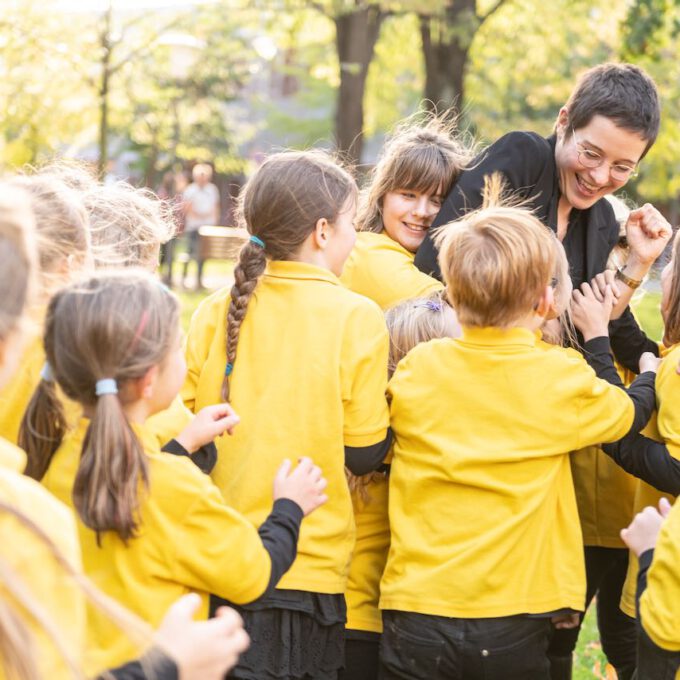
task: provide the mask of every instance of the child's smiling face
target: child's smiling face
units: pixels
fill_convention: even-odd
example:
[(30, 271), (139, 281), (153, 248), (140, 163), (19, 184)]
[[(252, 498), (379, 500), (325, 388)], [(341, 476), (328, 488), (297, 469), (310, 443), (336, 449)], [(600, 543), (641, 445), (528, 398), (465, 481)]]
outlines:
[(388, 236), (410, 252), (416, 252), (423, 240), (434, 218), (441, 208), (442, 200), (440, 193), (441, 188), (434, 191), (428, 192), (406, 189), (398, 189), (386, 193), (383, 199), (382, 210), (382, 216), (383, 226)]

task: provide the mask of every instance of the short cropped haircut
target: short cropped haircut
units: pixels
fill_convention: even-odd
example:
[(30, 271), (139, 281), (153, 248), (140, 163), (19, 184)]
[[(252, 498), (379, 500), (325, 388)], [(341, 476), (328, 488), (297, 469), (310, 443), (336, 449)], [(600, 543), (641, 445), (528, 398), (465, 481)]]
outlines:
[(484, 207), (442, 228), (436, 236), (439, 248), (439, 262), (449, 299), (462, 326), (493, 327), (507, 327), (532, 311), (554, 275), (556, 256), (551, 233), (529, 210), (500, 203), (501, 189), (500, 179), (495, 177), (486, 181)]
[(636, 65), (621, 63), (605, 63), (597, 66), (589, 70), (582, 76), (567, 103), (570, 127), (567, 132), (568, 137), (571, 133), (571, 129), (577, 130), (588, 125), (594, 116), (600, 115), (611, 120), (619, 127), (639, 134), (647, 143), (642, 156), (643, 158), (654, 143), (658, 135), (660, 123), (660, 103), (657, 88), (651, 77), (643, 70)]

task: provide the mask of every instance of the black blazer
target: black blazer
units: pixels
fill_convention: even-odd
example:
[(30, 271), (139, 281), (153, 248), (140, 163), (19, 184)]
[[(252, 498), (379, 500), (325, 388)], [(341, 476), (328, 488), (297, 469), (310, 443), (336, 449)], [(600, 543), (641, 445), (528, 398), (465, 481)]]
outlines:
[[(535, 133), (517, 131), (504, 135), (477, 157), (451, 190), (416, 255), (415, 264), (421, 270), (441, 279), (433, 237), (436, 228), (446, 224), (481, 206), (485, 176), (498, 172), (503, 173), (508, 190), (527, 201), (527, 205), (542, 222), (556, 232), (557, 228), (557, 210), (560, 194), (557, 169), (554, 156), (556, 139), (553, 135), (546, 139)], [(580, 211), (572, 210), (571, 220), (581, 220), (585, 230), (585, 243), (569, 256), (574, 287), (604, 271), (609, 254), (618, 240), (619, 227), (610, 204), (602, 198), (588, 210)], [(617, 358), (625, 367), (637, 372), (640, 354), (646, 350), (658, 353), (657, 344), (645, 337), (628, 308), (620, 319), (610, 324), (611, 345)]]

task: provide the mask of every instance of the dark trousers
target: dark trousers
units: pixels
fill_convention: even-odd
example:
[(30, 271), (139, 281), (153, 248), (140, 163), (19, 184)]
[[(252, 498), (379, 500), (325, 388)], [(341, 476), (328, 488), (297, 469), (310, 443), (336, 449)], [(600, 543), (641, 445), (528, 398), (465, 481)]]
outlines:
[(338, 680), (378, 680), (379, 674), (379, 658), (380, 634), (365, 634), (358, 638), (353, 637), (353, 631), (346, 631), (345, 644), (345, 668), (338, 673)]
[(551, 627), (550, 619), (518, 616), (478, 619), (464, 619), (425, 615), (398, 611), (383, 611), (384, 629), (380, 644), (381, 680), (409, 679), (414, 680), (549, 680), (549, 664), (546, 653)]
[[(609, 661), (617, 670), (621, 680), (629, 679), (636, 664), (636, 621), (622, 612), (619, 605), (628, 565), (628, 549), (587, 546), (584, 548), (587, 582), (586, 609), (597, 594), (597, 621), (603, 650)], [(577, 628), (555, 630), (548, 649), (548, 656), (560, 659), (571, 656), (576, 646), (581, 625)]]
[(636, 680), (674, 680), (680, 667), (680, 652), (669, 652), (658, 647), (647, 635), (642, 626), (638, 626), (639, 631), (638, 644), (638, 664)]

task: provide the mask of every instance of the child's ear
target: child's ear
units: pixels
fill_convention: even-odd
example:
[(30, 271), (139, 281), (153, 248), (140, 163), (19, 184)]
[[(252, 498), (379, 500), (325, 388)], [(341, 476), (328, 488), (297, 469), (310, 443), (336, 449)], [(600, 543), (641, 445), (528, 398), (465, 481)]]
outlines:
[(148, 369), (144, 376), (135, 381), (135, 389), (137, 397), (143, 399), (147, 399), (152, 398), (159, 371), (159, 366), (155, 365)]
[(316, 247), (321, 250), (325, 250), (329, 241), (331, 225), (326, 218), (320, 218), (316, 223), (314, 233), (314, 238), (313, 240)]
[(554, 293), (552, 286), (549, 285), (545, 287), (536, 307), (535, 314), (543, 318), (548, 318), (555, 306)]

